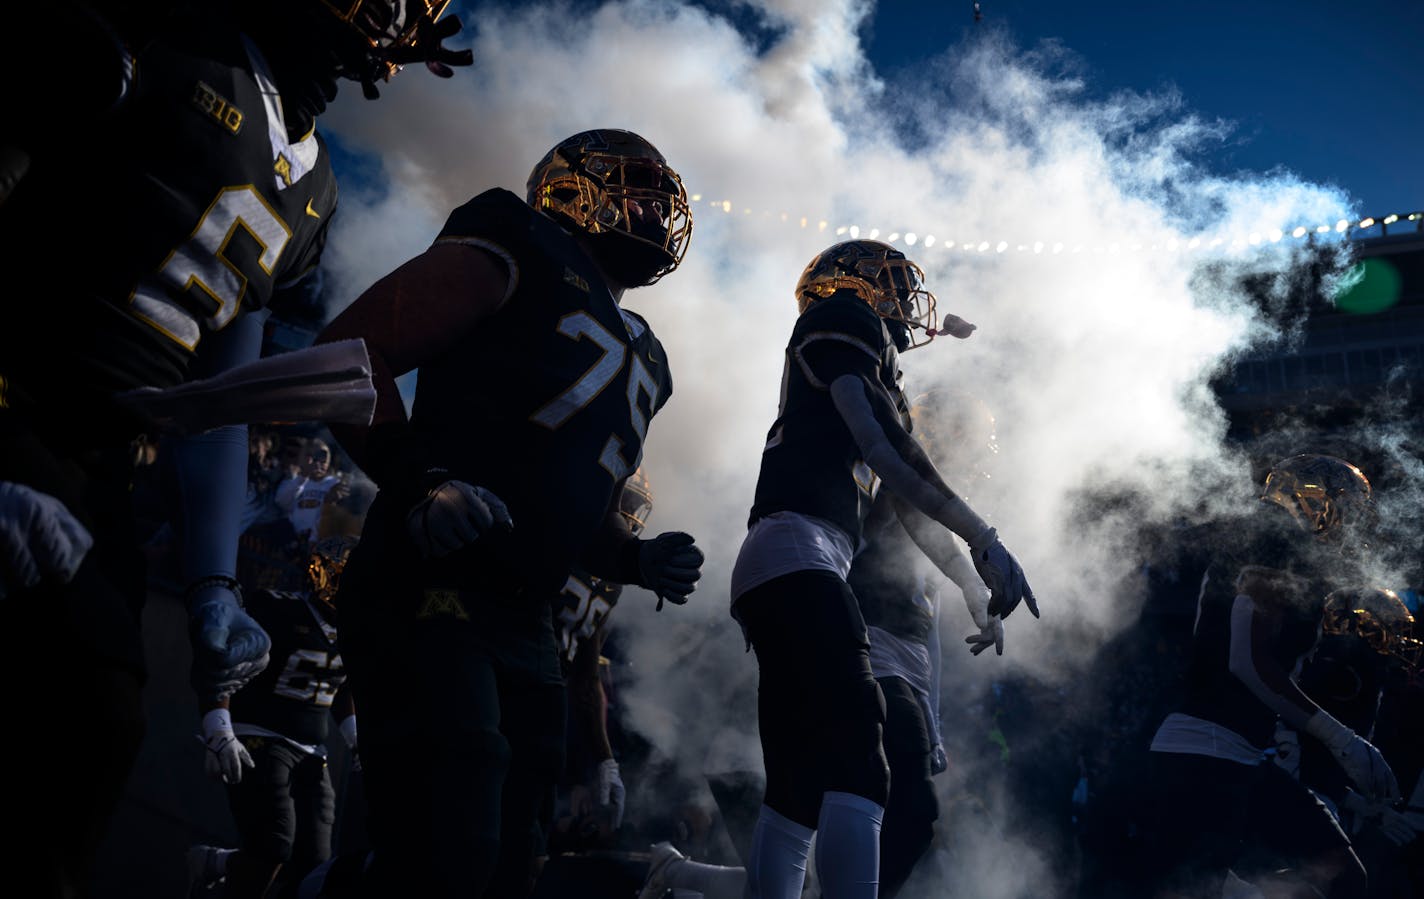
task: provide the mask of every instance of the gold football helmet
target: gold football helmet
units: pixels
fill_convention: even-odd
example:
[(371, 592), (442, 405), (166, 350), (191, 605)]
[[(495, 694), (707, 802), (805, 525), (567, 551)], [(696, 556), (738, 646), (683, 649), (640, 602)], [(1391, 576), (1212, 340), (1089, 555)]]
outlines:
[(1414, 618), (1395, 591), (1373, 588), (1346, 588), (1333, 591), (1326, 598), (1323, 619), (1323, 631), (1328, 634), (1357, 636), (1363, 638), (1379, 654), (1396, 659), (1412, 669), (1419, 664), (1422, 642), (1414, 637)]
[(1347, 529), (1355, 529), (1362, 526), (1373, 511), (1372, 490), (1369, 481), (1361, 471), (1351, 463), (1337, 457), (1319, 454), (1301, 454), (1279, 461), (1267, 475), (1260, 499), (1283, 507), (1302, 529), (1320, 538), (1337, 538)]
[(357, 538), (346, 536), (336, 536), (323, 539), (313, 545), (308, 562), (308, 573), (312, 586), (312, 597), (330, 609), (335, 609), (335, 598), (340, 585), (340, 579), (346, 563), (357, 542)]
[(927, 344), (938, 333), (935, 295), (925, 288), (923, 271), (892, 246), (873, 240), (861, 239), (836, 244), (822, 251), (808, 264), (798, 280), (795, 291), (799, 311), (804, 313), (811, 304), (844, 289), (852, 291), (869, 305), (881, 318), (902, 324), (910, 335), (906, 350)]
[(627, 479), (619, 499), (620, 513), (627, 523), (632, 534), (636, 536), (644, 530), (652, 507), (652, 495), (649, 481), (644, 470), (640, 467)]
[(531, 206), (595, 238), (594, 251), (606, 271), (627, 287), (650, 285), (679, 266), (690, 242), (693, 222), (687, 194), (679, 175), (652, 144), (633, 132), (615, 129), (599, 129), (578, 133), (555, 145), (533, 169), (527, 183), (527, 201)]

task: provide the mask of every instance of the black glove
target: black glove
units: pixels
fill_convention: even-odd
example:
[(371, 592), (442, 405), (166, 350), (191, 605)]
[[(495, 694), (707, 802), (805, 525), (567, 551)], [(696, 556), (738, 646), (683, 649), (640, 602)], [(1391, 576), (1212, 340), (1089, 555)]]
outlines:
[(705, 557), (690, 534), (679, 532), (665, 532), (650, 540), (639, 541), (638, 554), (638, 565), (641, 578), (641, 585), (653, 591), (659, 598), (657, 610), (661, 610), (664, 600), (684, 605), (700, 577), (700, 569)]
[(992, 594), (987, 610), (990, 616), (1006, 619), (1022, 600), (1035, 618), (1040, 617), (1038, 605), (1020, 564), (998, 538), (994, 530), (990, 529), (971, 546), (971, 558), (977, 571)]
[(415, 38), (409, 45), (395, 48), (387, 56), (389, 61), (399, 65), (423, 61), (432, 73), (443, 78), (450, 78), (454, 74), (450, 66), (467, 66), (473, 63), (472, 49), (454, 50), (441, 46), (444, 40), (460, 32), (463, 26), (458, 16), (450, 15), (433, 22), (426, 20), (418, 24)]

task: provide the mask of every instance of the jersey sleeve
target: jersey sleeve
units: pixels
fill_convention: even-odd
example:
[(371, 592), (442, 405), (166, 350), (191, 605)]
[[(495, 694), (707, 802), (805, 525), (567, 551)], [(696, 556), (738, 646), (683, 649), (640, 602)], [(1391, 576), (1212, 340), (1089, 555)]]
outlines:
[(452, 211), (436, 239), (435, 244), (458, 244), (482, 249), (504, 262), (509, 274), (508, 296), (512, 295), (519, 285), (520, 259), (528, 259), (535, 248), (531, 216), (535, 214), (525, 202), (507, 190), (496, 188), (484, 192)]

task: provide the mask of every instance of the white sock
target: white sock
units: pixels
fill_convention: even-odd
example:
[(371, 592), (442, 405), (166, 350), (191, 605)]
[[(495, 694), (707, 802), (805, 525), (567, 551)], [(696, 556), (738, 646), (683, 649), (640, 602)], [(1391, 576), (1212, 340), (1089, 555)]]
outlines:
[(878, 888), (880, 831), (884, 809), (875, 802), (851, 793), (829, 791), (824, 794), (817, 832), (816, 871), (824, 899), (876, 899)]
[(779, 814), (763, 804), (754, 830), (746, 874), (746, 899), (800, 899), (805, 879), (806, 867), (813, 831)]
[(238, 850), (232, 849), (214, 848), (212, 852), (211, 860), (212, 864), (212, 869), (218, 878), (224, 877), (226, 873), (228, 858)]
[(746, 889), (747, 876), (744, 868), (713, 865), (687, 860), (681, 860), (670, 863), (664, 877), (669, 886), (700, 894), (706, 899), (741, 899)]

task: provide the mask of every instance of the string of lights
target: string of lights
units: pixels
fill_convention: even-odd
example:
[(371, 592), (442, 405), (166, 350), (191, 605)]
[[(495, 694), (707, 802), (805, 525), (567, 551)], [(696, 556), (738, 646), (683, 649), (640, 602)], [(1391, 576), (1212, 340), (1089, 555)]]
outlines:
[[(938, 238), (934, 234), (891, 230), (886, 232), (874, 227), (864, 229), (854, 224), (832, 226), (831, 221), (765, 210), (755, 213), (750, 207), (740, 207), (740, 214), (772, 217), (823, 233), (830, 231), (838, 237), (877, 239), (892, 244), (903, 241), (906, 246), (939, 247), (945, 250), (969, 253), (1010, 252), (1039, 254), (1149, 252), (1189, 252), (1224, 248), (1237, 249), (1269, 243), (1279, 243), (1289, 238), (1298, 240), (1317, 235), (1336, 234), (1347, 240), (1386, 236), (1390, 227), (1401, 222), (1412, 223), (1410, 230), (1424, 234), (1424, 212), (1400, 213), (1377, 218), (1367, 217), (1357, 221), (1341, 218), (1334, 223), (1252, 232), (1231, 237), (1194, 237), (1161, 243), (1113, 242), (1098, 244), (1040, 240), (1026, 243), (982, 240), (959, 241)], [(729, 200), (704, 199), (700, 193), (690, 197), (693, 203), (704, 202), (728, 215), (738, 212), (738, 208)], [(1360, 234), (1377, 228), (1380, 234)]]

